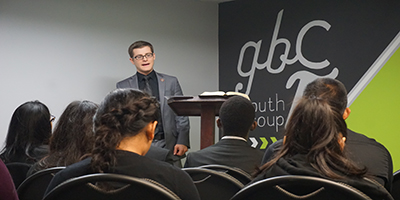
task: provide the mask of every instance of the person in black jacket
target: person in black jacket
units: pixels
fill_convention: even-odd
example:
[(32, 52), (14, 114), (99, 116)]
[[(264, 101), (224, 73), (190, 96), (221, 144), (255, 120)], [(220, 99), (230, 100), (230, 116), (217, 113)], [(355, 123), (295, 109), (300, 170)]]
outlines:
[(189, 153), (186, 160), (185, 167), (196, 167), (211, 164), (216, 164), (239, 168), (250, 174), (258, 167), (262, 158), (263, 154), (262, 152), (250, 146), (247, 142), (249, 132), (255, 129), (258, 123), (254, 120), (255, 116), (255, 110), (250, 100), (240, 96), (233, 96), (223, 103), (219, 112), (219, 119), (217, 119), (217, 125), (223, 131), (223, 136), (218, 143), (196, 152)]
[[(367, 167), (368, 173), (371, 177), (385, 187), (390, 193), (391, 191), (393, 176), (393, 165), (391, 156), (388, 150), (381, 144), (375, 140), (364, 135), (353, 131), (347, 128), (347, 136), (345, 148), (345, 152), (351, 160), (357, 163), (358, 165)], [(322, 79), (318, 82), (321, 86), (312, 86), (318, 83), (311, 84), (304, 94), (305, 97), (309, 97), (313, 95), (319, 95), (325, 92), (325, 87), (329, 87), (331, 89), (324, 96), (337, 102), (341, 102), (334, 105), (339, 109), (344, 111), (342, 118), (346, 120), (350, 113), (350, 109), (346, 108), (347, 104), (347, 92), (340, 82), (338, 82), (328, 79)], [(280, 148), (282, 146), (283, 140), (278, 140), (267, 148), (266, 150), (261, 164), (264, 164), (273, 158), (273, 157)]]
[(93, 173), (113, 173), (127, 175), (135, 177), (151, 179), (163, 185), (184, 200), (195, 200), (199, 199), (199, 194), (190, 176), (179, 168), (175, 167), (168, 163), (149, 158), (144, 156), (149, 150), (154, 137), (154, 133), (159, 115), (159, 104), (156, 99), (141, 91), (133, 89), (117, 89), (106, 96), (100, 105), (94, 117), (94, 129), (95, 139), (94, 146), (88, 158), (69, 166), (57, 173), (50, 183), (47, 189), (46, 194), (62, 182), (71, 178)]
[[(344, 150), (347, 137), (347, 126), (344, 120), (348, 115), (347, 101), (337, 101), (337, 99), (346, 99), (347, 94), (343, 84), (336, 80), (328, 78), (322, 78), (314, 81), (307, 85), (303, 96), (299, 101), (290, 117), (285, 130), (285, 134), (282, 147), (271, 160), (260, 167), (254, 182), (271, 177), (283, 175), (306, 175), (320, 177), (346, 183), (360, 190), (373, 199), (392, 199), (387, 190), (380, 184), (368, 178), (367, 172), (367, 168), (356, 164), (348, 158)], [(336, 99), (331, 97), (336, 95)]]

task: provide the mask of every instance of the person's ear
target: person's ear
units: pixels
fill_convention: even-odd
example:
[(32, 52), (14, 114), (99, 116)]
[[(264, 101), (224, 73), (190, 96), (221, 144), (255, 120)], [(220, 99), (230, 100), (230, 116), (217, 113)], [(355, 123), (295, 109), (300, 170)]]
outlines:
[(146, 131), (146, 133), (148, 140), (153, 140), (154, 138), (154, 134), (156, 127), (156, 126), (158, 122), (156, 121), (152, 121), (154, 122), (150, 122), (147, 126)]
[(222, 123), (219, 117), (216, 121), (217, 125), (218, 128), (222, 128)]
[(135, 65), (133, 58), (129, 58), (130, 62), (134, 65)]
[(283, 144), (287, 143), (286, 142), (286, 136), (284, 136), (283, 139)]
[(338, 140), (341, 149), (343, 152), (345, 145), (346, 137), (343, 137), (339, 138), (339, 142)]
[(257, 126), (257, 122), (255, 121), (254, 121), (251, 126), (250, 128), (250, 132), (251, 131), (255, 130)]
[(350, 108), (347, 107), (344, 112), (343, 115), (343, 119), (346, 120), (350, 114), (351, 112)]
[(155, 53), (153, 53), (153, 54), (153, 58), (155, 61), (156, 57)]

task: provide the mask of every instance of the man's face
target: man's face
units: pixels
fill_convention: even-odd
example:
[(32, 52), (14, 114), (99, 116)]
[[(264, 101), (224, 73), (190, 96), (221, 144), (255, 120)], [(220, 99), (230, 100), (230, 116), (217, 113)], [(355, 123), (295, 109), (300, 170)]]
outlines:
[(130, 58), (130, 61), (135, 65), (138, 72), (142, 74), (147, 75), (151, 72), (153, 71), (153, 67), (155, 58), (155, 54), (151, 51), (150, 47), (146, 46), (145, 47), (133, 49), (133, 58)]

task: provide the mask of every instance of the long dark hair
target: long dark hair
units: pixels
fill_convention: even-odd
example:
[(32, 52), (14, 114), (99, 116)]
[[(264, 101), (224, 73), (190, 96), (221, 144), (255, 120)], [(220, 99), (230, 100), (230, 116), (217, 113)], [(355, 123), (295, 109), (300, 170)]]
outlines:
[(141, 91), (132, 89), (117, 89), (107, 95), (101, 104), (94, 118), (95, 141), (94, 148), (91, 154), (92, 158), (91, 165), (92, 169), (96, 172), (103, 172), (108, 170), (116, 164), (116, 148), (123, 138), (137, 135), (148, 123), (158, 120), (159, 114), (159, 104), (156, 99)]
[[(343, 84), (337, 84), (338, 81), (331, 79), (318, 79), (308, 85), (305, 91), (305, 95), (299, 100), (289, 120), (284, 133), (286, 137), (285, 142), (280, 150), (274, 158), (262, 166), (256, 175), (268, 169), (282, 157), (287, 158), (297, 154), (305, 154), (311, 166), (324, 176), (335, 179), (342, 179), (348, 176), (355, 176), (360, 177), (366, 174), (367, 168), (360, 168), (347, 158), (339, 142), (342, 136), (347, 138), (347, 126), (343, 118), (343, 112), (346, 107), (346, 104), (338, 100), (346, 97), (346, 92), (344, 88), (340, 87)], [(344, 92), (338, 92), (344, 89)]]
[[(2, 159), (6, 162), (37, 162), (35, 155), (33, 155), (33, 150), (37, 147), (44, 144), (48, 144), (49, 139), (51, 135), (51, 125), (50, 118), (51, 116), (49, 110), (46, 105), (37, 100), (27, 102), (19, 106), (14, 112), (11, 118), (6, 139), (5, 146), (2, 150)], [(17, 160), (22, 158), (26, 156), (25, 160)]]
[(55, 127), (49, 144), (50, 152), (48, 156), (40, 161), (40, 167), (47, 168), (57, 166), (66, 166), (79, 161), (83, 155), (90, 153), (93, 147), (94, 140), (93, 125), (93, 117), (97, 111), (98, 105), (90, 101), (83, 100), (85, 101), (73, 101), (68, 105), (60, 117)]

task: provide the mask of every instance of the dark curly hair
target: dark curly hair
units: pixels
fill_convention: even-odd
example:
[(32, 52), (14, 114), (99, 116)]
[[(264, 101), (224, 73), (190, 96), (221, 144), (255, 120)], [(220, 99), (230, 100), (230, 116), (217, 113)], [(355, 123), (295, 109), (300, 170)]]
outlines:
[(103, 172), (108, 170), (116, 164), (116, 148), (125, 137), (129, 137), (137, 135), (148, 123), (155, 121), (159, 118), (159, 104), (156, 99), (139, 90), (131, 89), (117, 89), (107, 95), (101, 104), (94, 118), (94, 122), (95, 142), (93, 150), (91, 154), (92, 157), (91, 164), (92, 169), (96, 172)]

